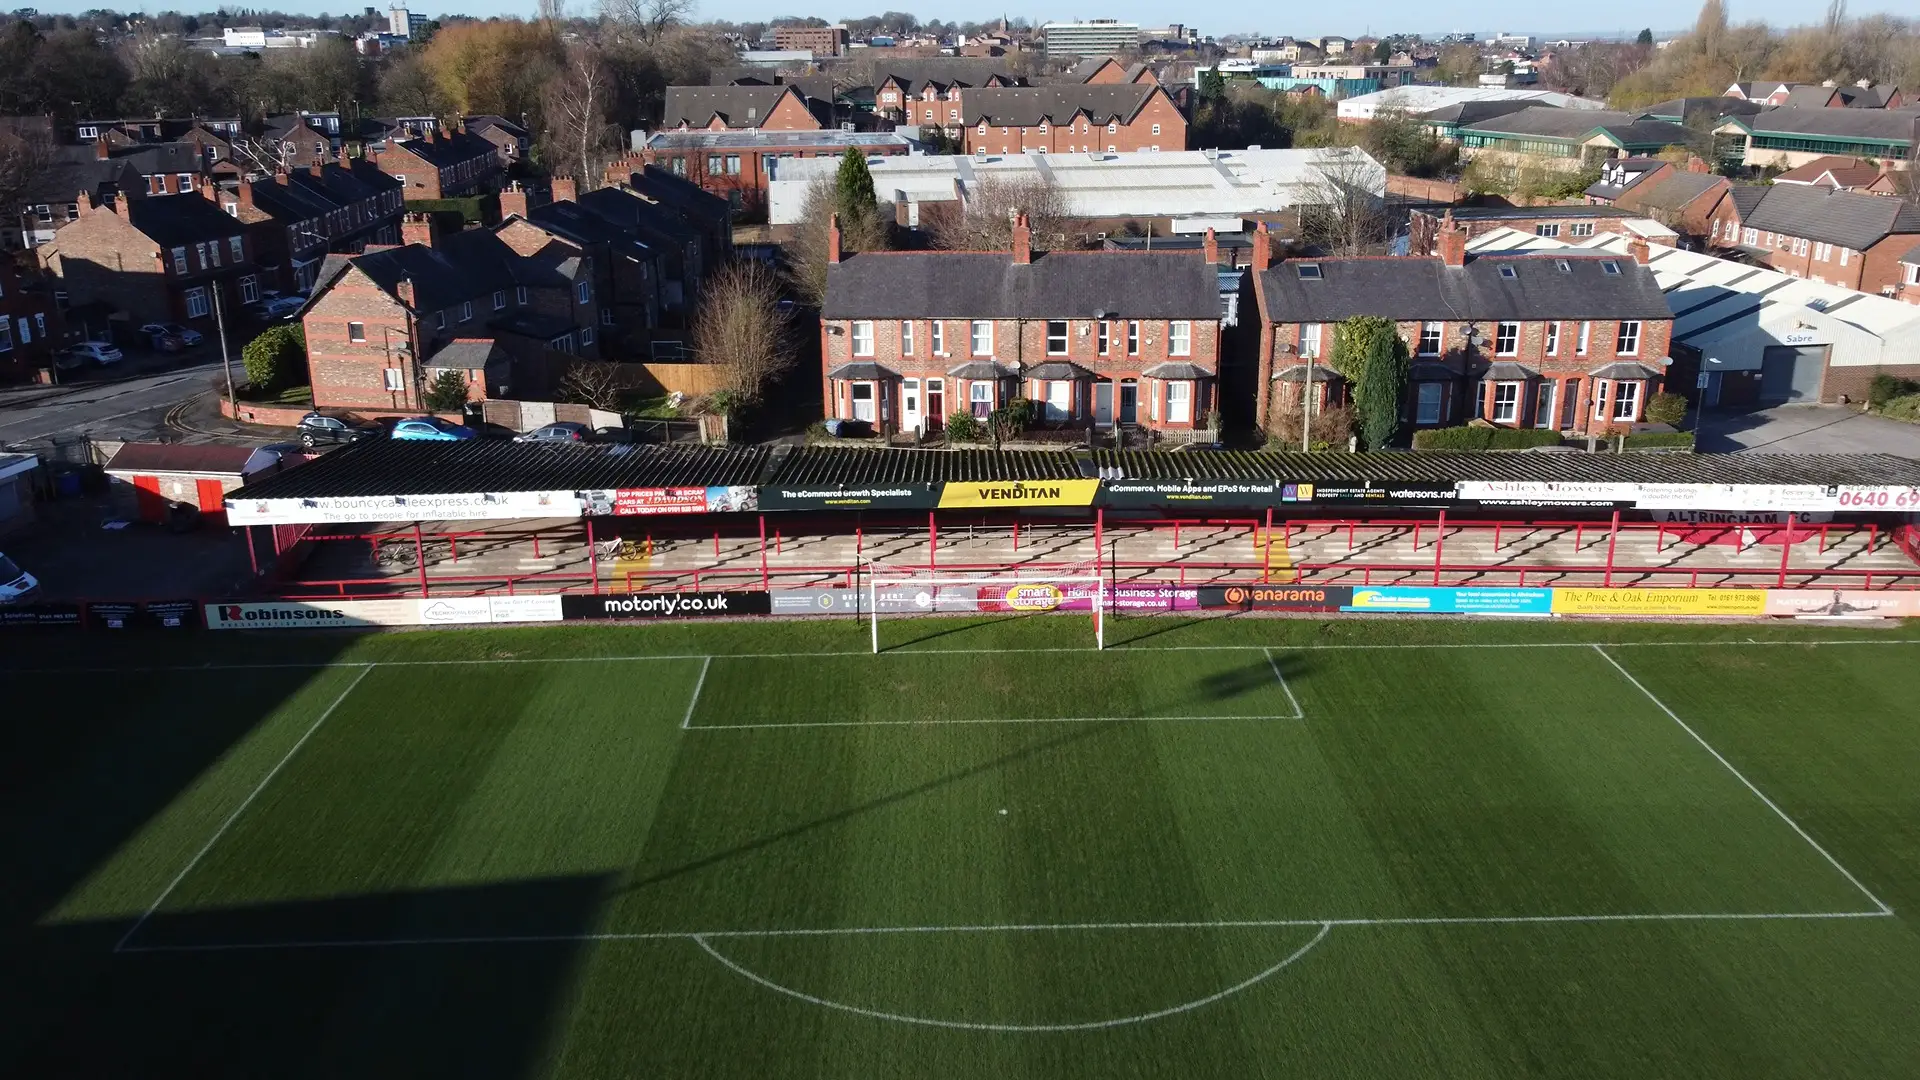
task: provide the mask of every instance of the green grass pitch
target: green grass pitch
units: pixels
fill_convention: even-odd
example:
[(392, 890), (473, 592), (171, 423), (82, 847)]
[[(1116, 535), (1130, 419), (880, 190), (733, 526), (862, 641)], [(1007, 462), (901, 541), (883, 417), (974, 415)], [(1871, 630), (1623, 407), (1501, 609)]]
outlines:
[(883, 622), (887, 652), (868, 655), (865, 625), (847, 621), (410, 633), (105, 639), (10, 638), (1, 802), (0, 1074), (25, 1077), (1640, 1077), (1920, 1076), (1920, 629), (1454, 621), (1116, 620), (1100, 653), (1084, 618)]

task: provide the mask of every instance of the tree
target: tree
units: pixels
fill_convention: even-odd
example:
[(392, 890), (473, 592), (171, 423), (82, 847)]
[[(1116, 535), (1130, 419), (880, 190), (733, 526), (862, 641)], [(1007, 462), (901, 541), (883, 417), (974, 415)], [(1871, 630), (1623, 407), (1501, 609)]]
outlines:
[(1388, 41), (1382, 40), (1377, 42), (1373, 52), (1373, 58), (1376, 64), (1389, 64), (1394, 52), (1393, 45)]
[(1643, 28), (1636, 37), (1636, 44), (1642, 46), (1652, 46), (1654, 42), (1653, 34), (1650, 28)]
[(828, 270), (832, 260), (829, 250), (829, 222), (837, 218), (841, 233), (841, 249), (843, 253), (884, 250), (888, 247), (888, 229), (876, 203), (852, 204), (841, 203), (835, 179), (820, 176), (810, 183), (803, 202), (801, 218), (793, 237), (784, 247), (789, 283), (804, 300), (817, 308), (824, 299)]
[[(1341, 323), (1335, 352), (1342, 355), (1348, 367), (1342, 370), (1354, 386), (1354, 406), (1362, 438), (1368, 450), (1378, 451), (1388, 447), (1397, 433), (1401, 422), (1401, 408), (1409, 373), (1409, 352), (1391, 320), (1374, 316), (1356, 316)], [(1354, 346), (1346, 345), (1350, 335), (1354, 340)], [(1358, 371), (1351, 370), (1357, 361)]]
[(610, 22), (633, 29), (645, 41), (651, 43), (658, 42), (670, 30), (685, 23), (697, 7), (696, 0), (601, 0), (602, 17)]
[(704, 286), (702, 303), (693, 325), (692, 342), (698, 361), (721, 369), (725, 389), (741, 402), (757, 402), (769, 383), (793, 366), (797, 359), (788, 318), (779, 310), (780, 288), (776, 276), (757, 261), (737, 260), (713, 275)]
[(929, 216), (923, 206), (923, 217), (930, 239), (936, 246), (950, 250), (1007, 251), (1011, 249), (1013, 220), (1018, 213), (1026, 213), (1035, 246), (1056, 248), (1081, 229), (1081, 223), (1069, 215), (1065, 193), (1041, 176), (1028, 174), (1013, 178), (991, 175), (977, 181), (952, 210), (944, 208)]
[(306, 353), (303, 326), (288, 322), (265, 330), (242, 349), (242, 360), (250, 386), (256, 394), (277, 390), (292, 384), (304, 375)]
[[(24, 202), (28, 196), (40, 190), (53, 161), (54, 149), (51, 140), (41, 134), (22, 129), (14, 132), (0, 132), (0, 213), (5, 215), (5, 220), (17, 222)], [(74, 193), (61, 193), (60, 200), (72, 199)]]
[(1301, 237), (1309, 244), (1339, 257), (1366, 254), (1385, 242), (1389, 223), (1384, 204), (1384, 169), (1366, 153), (1356, 148), (1327, 149), (1317, 154), (1307, 177), (1298, 184)]
[(463, 374), (459, 369), (449, 368), (441, 370), (428, 385), (423, 396), (423, 403), (428, 411), (435, 413), (460, 411), (467, 404), (469, 391)]
[(1383, 106), (1377, 110), (1373, 119), (1361, 127), (1361, 142), (1373, 157), (1393, 173), (1415, 176), (1433, 176), (1450, 168), (1457, 159), (1457, 148), (1443, 143), (1420, 118), (1396, 106)]
[(387, 61), (378, 83), (378, 100), (387, 112), (403, 116), (439, 116), (446, 112), (439, 88), (418, 51), (408, 50)]
[(1223, 74), (1214, 67), (1200, 71), (1197, 86), (1198, 95), (1203, 102), (1211, 102), (1223, 99), (1226, 93), (1226, 80)]
[(618, 410), (627, 395), (627, 388), (618, 365), (604, 361), (582, 360), (574, 363), (563, 374), (558, 385), (558, 398), (566, 402), (586, 405), (592, 408), (610, 411)]
[(854, 149), (842, 154), (835, 178), (836, 202), (843, 209), (877, 204), (874, 182), (864, 154)]
[(523, 114), (539, 112), (546, 85), (561, 67), (565, 56), (558, 38), (537, 25), (514, 20), (456, 23), (445, 27), (421, 53), (422, 61), (432, 75), (444, 105), (456, 114), (491, 113), (517, 119)]
[(548, 125), (543, 140), (542, 160), (562, 173), (571, 173), (579, 182), (581, 192), (597, 187), (618, 140), (617, 130), (607, 117), (613, 98), (608, 70), (597, 46), (581, 43), (570, 48), (562, 75), (549, 86), (544, 109)]

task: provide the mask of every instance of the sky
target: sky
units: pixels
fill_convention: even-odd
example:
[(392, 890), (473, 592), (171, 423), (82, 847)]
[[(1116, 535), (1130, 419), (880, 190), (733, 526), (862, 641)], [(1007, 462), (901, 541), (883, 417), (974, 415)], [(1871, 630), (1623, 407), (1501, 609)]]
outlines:
[[(1360, 36), (1367, 33), (1418, 32), (1431, 37), (1457, 29), (1485, 36), (1504, 31), (1549, 37), (1632, 34), (1647, 26), (1664, 35), (1691, 26), (1697, 0), (1618, 0), (1608, 5), (1572, 6), (1543, 21), (1544, 6), (1536, 0), (1480, 0), (1474, 3), (1435, 4), (1427, 0), (1373, 0), (1363, 8), (1335, 5), (1289, 9), (1256, 0), (1230, 0), (1198, 8), (1157, 0), (1083, 0), (1059, 7), (1024, 8), (988, 0), (960, 0), (934, 5), (905, 3), (901, 0), (849, 7), (841, 0), (808, 11), (805, 0), (701, 0), (694, 18), (760, 22), (780, 15), (816, 14), (833, 19), (857, 17), (891, 9), (954, 21), (987, 21), (1004, 14), (1034, 21), (1113, 18), (1161, 27), (1178, 18), (1209, 36), (1237, 33)], [(1729, 17), (1736, 22), (1759, 20), (1782, 26), (1819, 22), (1826, 6), (1809, 0), (1728, 0)], [(449, 11), (479, 16), (533, 14), (532, 0), (464, 0), (456, 5), (440, 0), (418, 0), (410, 9), (431, 17)], [(289, 0), (280, 4), (250, 0), (245, 6), (308, 13), (356, 11), (369, 0)], [(1849, 0), (1848, 13), (1854, 16), (1879, 13), (1914, 16), (1914, 0)], [(96, 6), (135, 11), (135, 6), (100, 0), (38, 4), (41, 11), (76, 13)], [(214, 2), (186, 0), (178, 3), (141, 3), (138, 11), (213, 9)], [(573, 13), (593, 10), (596, 0), (567, 0)], [(384, 11), (390, 0), (375, 0), (374, 6)], [(1595, 24), (1602, 14), (1609, 23)]]

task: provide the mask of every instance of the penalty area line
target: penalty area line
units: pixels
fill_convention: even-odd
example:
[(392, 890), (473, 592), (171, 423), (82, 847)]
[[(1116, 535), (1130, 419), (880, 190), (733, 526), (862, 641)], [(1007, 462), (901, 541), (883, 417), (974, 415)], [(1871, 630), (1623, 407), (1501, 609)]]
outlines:
[(707, 655), (703, 660), (692, 695), (685, 712), (681, 726), (682, 730), (690, 730), (692, 726), (692, 720), (700, 699), (704, 685), (713, 657)]

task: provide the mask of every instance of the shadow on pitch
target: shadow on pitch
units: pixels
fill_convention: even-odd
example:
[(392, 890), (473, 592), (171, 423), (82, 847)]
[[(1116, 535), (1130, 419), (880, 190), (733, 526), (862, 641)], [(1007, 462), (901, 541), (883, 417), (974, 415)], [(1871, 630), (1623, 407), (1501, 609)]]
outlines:
[(1122, 720), (1088, 725), (999, 756), (976, 765), (876, 798), (635, 880), (618, 890), (618, 895), (636, 892), (784, 842), (941, 789), (977, 776), (1093, 738), (1126, 725)]
[(1273, 653), (1270, 661), (1268, 654), (1255, 651), (1246, 654), (1250, 659), (1227, 670), (1206, 674), (1193, 682), (1195, 696), (1208, 701), (1227, 701), (1258, 692), (1268, 692), (1284, 695), (1279, 676), (1292, 683), (1307, 673), (1309, 666), (1304, 657), (1297, 653), (1289, 654)]
[[(986, 617), (957, 615), (952, 617), (926, 616), (916, 617), (911, 622), (901, 621), (900, 626), (934, 627), (905, 640), (883, 642), (881, 652), (893, 652), (907, 650), (914, 646), (943, 638), (972, 633), (992, 634), (995, 629), (1005, 624), (1030, 622), (1041, 616), (1022, 613), (1010, 613)], [(883, 635), (888, 624), (883, 621)]]

